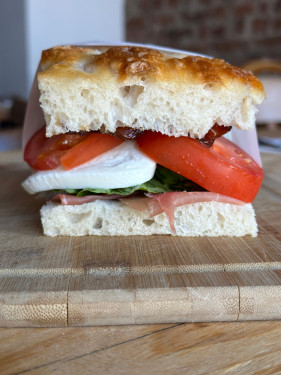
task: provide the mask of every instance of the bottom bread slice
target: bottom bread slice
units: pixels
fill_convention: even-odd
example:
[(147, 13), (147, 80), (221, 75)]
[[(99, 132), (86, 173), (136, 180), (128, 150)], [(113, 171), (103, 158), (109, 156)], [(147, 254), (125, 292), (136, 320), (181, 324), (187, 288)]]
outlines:
[[(97, 201), (80, 205), (68, 205), (64, 206), (60, 204), (52, 202), (48, 202), (41, 210), (41, 217), (44, 233), (45, 235), (52, 236), (64, 235), (69, 236), (83, 236), (85, 235), (112, 236), (147, 235), (160, 234), (166, 234), (175, 235), (171, 229), (167, 216), (163, 213), (151, 218), (148, 213), (138, 211), (127, 206), (116, 200), (108, 201), (97, 200)], [(251, 204), (246, 204), (241, 206), (211, 201), (213, 202), (195, 203), (182, 206), (175, 209), (175, 227), (177, 236), (239, 236), (250, 235), (254, 237), (257, 235), (257, 224), (255, 218), (255, 213)]]

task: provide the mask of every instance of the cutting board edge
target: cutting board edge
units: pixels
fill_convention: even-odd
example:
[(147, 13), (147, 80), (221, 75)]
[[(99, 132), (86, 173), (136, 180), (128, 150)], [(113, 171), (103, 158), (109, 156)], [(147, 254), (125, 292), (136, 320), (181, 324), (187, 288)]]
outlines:
[(68, 324), (68, 302), (67, 291), (54, 291), (46, 292), (38, 291), (33, 291), (31, 292), (10, 292), (0, 293), (0, 327), (66, 327)]
[(120, 293), (116, 290), (100, 291), (72, 291), (44, 293), (40, 292), (26, 293), (23, 300), (19, 293), (5, 293), (5, 300), (0, 293), (0, 327), (61, 327), (142, 324), (189, 322), (235, 321), (258, 320), (272, 320), (281, 319), (281, 285), (247, 287), (249, 286), (197, 287), (176, 288), (172, 291), (166, 288), (141, 290), (130, 290)]

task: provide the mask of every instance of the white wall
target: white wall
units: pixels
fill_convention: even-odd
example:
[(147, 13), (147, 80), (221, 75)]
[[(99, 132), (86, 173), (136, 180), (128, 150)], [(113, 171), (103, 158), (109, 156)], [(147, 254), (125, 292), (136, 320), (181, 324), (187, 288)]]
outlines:
[[(15, 43), (17, 47), (14, 51), (10, 47), (6, 60), (15, 62), (13, 66), (9, 67), (9, 63), (5, 62), (5, 79), (4, 83), (0, 82), (0, 95), (9, 95), (12, 93), (17, 93), (27, 98), (40, 57), (42, 50), (60, 44), (71, 44), (95, 41), (123, 41), (125, 36), (124, 15), (124, 0), (0, 0), (0, 21), (5, 21), (13, 26), (0, 37), (0, 51), (2, 51), (2, 45), (9, 43), (13, 45)], [(20, 30), (17, 30), (15, 37), (13, 29), (17, 25), (25, 24)], [(16, 80), (13, 76), (12, 69), (18, 71)], [(24, 79), (18, 79), (22, 77), (23, 73), (25, 75)], [(9, 10), (10, 17), (6, 14)], [(7, 8), (13, 7), (13, 11)], [(0, 68), (2, 70), (2, 62)]]
[(15, 94), (25, 97), (27, 93), (26, 52), (24, 35), (25, 35), (24, 1), (12, 0), (0, 0), (0, 96), (9, 96)]
[(28, 78), (29, 86), (36, 70), (42, 50), (60, 44), (72, 44), (91, 41), (106, 40), (122, 41), (124, 37), (123, 0), (26, 0), (27, 6), (27, 34)]

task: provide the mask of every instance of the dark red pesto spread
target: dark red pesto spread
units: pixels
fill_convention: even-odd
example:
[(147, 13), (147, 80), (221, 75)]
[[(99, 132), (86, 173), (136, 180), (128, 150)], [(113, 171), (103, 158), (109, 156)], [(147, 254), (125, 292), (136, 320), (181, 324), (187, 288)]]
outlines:
[(230, 131), (232, 127), (230, 126), (226, 126), (215, 124), (202, 139), (199, 139), (199, 141), (209, 147), (211, 147), (213, 144), (216, 138), (223, 136), (225, 134)]
[[(209, 147), (210, 147), (214, 144), (215, 139), (225, 134), (231, 130), (231, 126), (226, 126), (215, 124), (202, 139), (199, 139), (199, 141)], [(113, 135), (119, 139), (123, 140), (124, 141), (134, 141), (139, 135), (143, 133), (143, 131), (129, 127), (118, 127)]]
[[(203, 138), (197, 140), (202, 143), (209, 147), (211, 147), (213, 144), (216, 138), (218, 138), (222, 136), (231, 130), (232, 126), (227, 126), (215, 124), (208, 132)], [(110, 134), (123, 141), (135, 141), (137, 137), (143, 133), (143, 131), (141, 130), (129, 127), (125, 126), (127, 127), (117, 127), (115, 132)], [(93, 131), (96, 132), (107, 133), (102, 126), (99, 131)], [(89, 132), (81, 132), (78, 134), (83, 135), (85, 135)], [(73, 132), (69, 133), (76, 134), (78, 133)]]
[(115, 132), (113, 135), (117, 138), (124, 141), (134, 141), (137, 137), (139, 135), (143, 133), (143, 131), (129, 127), (117, 127)]

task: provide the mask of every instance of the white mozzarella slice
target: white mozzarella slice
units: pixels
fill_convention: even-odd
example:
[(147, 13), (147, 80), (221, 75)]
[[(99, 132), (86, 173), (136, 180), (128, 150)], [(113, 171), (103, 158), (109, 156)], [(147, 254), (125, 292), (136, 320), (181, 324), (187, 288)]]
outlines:
[(54, 170), (43, 171), (39, 171), (29, 177), (23, 182), (22, 186), (28, 193), (33, 194), (38, 192), (56, 189), (69, 189), (98, 188), (105, 189), (124, 188), (141, 184), (149, 180), (153, 177), (156, 167), (156, 163), (148, 157), (139, 151), (135, 143), (131, 142), (123, 142), (122, 144), (109, 151), (74, 169), (67, 171), (60, 167)]

